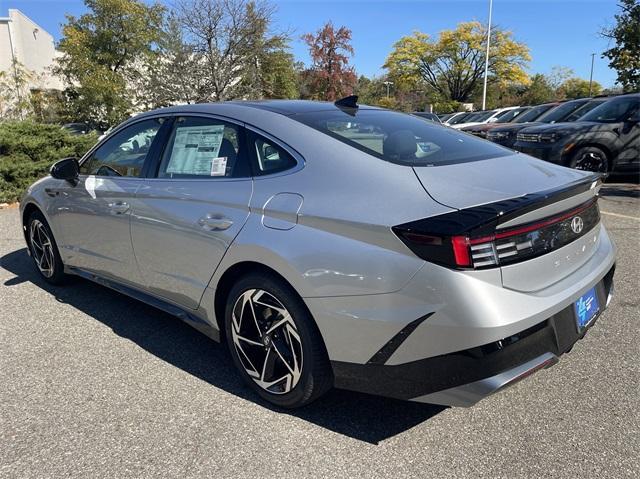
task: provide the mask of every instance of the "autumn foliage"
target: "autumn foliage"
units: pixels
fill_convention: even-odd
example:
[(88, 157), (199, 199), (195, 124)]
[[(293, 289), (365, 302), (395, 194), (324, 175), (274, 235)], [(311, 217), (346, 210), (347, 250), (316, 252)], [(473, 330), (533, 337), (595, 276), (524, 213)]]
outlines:
[(355, 70), (349, 63), (349, 58), (354, 52), (351, 42), (351, 30), (343, 26), (336, 29), (330, 21), (314, 34), (306, 34), (301, 38), (309, 45), (312, 66), (306, 73), (306, 78), (313, 98), (321, 100), (334, 101), (339, 98), (352, 94), (357, 81)]

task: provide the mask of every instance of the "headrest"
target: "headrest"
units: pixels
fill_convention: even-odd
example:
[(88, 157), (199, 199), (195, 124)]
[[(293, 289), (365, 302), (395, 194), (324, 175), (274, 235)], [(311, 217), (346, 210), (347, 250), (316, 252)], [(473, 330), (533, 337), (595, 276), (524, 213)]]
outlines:
[(417, 149), (417, 145), (415, 136), (411, 130), (397, 130), (389, 135), (383, 142), (383, 155), (395, 159), (414, 159)]

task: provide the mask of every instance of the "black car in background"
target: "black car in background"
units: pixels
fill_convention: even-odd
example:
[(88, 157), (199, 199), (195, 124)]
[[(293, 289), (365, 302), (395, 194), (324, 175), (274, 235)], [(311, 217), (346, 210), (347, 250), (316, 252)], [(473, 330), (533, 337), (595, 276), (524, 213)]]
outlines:
[(512, 147), (516, 140), (515, 135), (519, 128), (524, 126), (525, 123), (529, 123), (535, 121), (545, 113), (558, 105), (558, 102), (553, 102), (534, 106), (527, 111), (519, 115), (507, 125), (493, 128), (487, 134), (486, 138), (491, 141), (507, 147)]
[(620, 172), (640, 171), (640, 93), (617, 96), (604, 102), (576, 121), (527, 127), (517, 134), (517, 141), (514, 145), (515, 149), (540, 159), (579, 169), (601, 172), (615, 171)]
[(514, 122), (510, 124), (502, 125), (492, 130), (500, 134), (494, 133), (500, 139), (506, 140), (500, 144), (512, 147), (516, 140), (517, 133), (523, 129), (536, 125), (575, 121), (592, 109), (596, 107), (607, 99), (601, 98), (594, 99), (588, 98), (565, 101), (564, 102), (548, 110), (537, 118), (535, 121), (523, 123)]

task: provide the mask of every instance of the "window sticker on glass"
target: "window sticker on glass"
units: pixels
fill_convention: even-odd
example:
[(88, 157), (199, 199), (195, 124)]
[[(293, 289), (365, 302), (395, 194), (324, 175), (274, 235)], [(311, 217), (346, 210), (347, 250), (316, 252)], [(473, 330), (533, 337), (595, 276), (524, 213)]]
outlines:
[(213, 159), (211, 165), (211, 173), (210, 171), (211, 176), (225, 176), (226, 173), (227, 157), (218, 157)]
[(218, 157), (223, 137), (224, 125), (207, 125), (205, 126), (179, 127), (176, 132), (170, 160), (166, 170), (166, 173), (198, 175), (225, 176), (226, 157)]

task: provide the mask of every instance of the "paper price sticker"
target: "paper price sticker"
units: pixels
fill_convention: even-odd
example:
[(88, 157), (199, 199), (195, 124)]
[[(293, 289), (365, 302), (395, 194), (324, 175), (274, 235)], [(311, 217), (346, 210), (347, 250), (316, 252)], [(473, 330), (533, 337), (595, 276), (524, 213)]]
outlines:
[(227, 157), (217, 157), (212, 159), (211, 166), (211, 176), (225, 176), (226, 174)]

